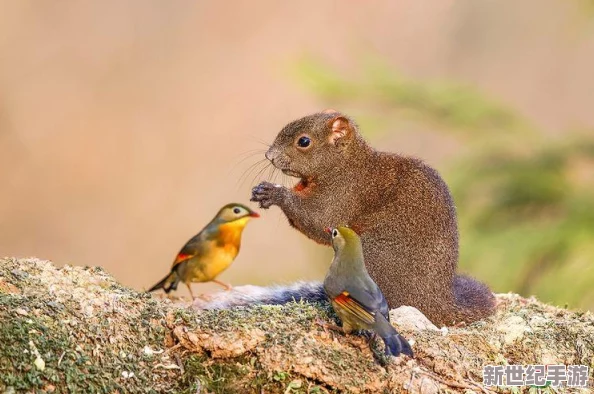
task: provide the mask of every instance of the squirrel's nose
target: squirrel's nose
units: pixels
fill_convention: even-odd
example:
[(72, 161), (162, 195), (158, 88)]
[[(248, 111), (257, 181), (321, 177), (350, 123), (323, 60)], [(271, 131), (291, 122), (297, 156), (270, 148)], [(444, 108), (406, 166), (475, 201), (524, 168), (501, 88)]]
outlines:
[(276, 149), (270, 148), (265, 154), (266, 159), (267, 159), (272, 162), (278, 155), (278, 151)]

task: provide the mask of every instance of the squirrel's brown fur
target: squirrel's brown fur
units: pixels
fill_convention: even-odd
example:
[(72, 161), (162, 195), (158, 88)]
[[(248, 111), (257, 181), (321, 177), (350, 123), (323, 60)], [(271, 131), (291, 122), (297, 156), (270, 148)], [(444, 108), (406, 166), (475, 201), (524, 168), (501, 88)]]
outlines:
[[(292, 190), (266, 181), (254, 188), (252, 199), (265, 209), (275, 204), (282, 209), (292, 226), (313, 240), (328, 245), (332, 241), (324, 229), (329, 226), (349, 225), (361, 236), (366, 267), (384, 294), (391, 308), (406, 305), (416, 307), (435, 323), (449, 325), (461, 322), (470, 322), (489, 316), (494, 311), (494, 297), (485, 285), (470, 278), (456, 274), (458, 258), (458, 233), (455, 207), (447, 186), (437, 171), (417, 159), (390, 153), (379, 152), (370, 147), (361, 136), (355, 123), (346, 116), (334, 111), (326, 111), (304, 117), (285, 126), (265, 155), (282, 172), (302, 179)], [(298, 146), (298, 142), (304, 136), (311, 142), (305, 147)]]

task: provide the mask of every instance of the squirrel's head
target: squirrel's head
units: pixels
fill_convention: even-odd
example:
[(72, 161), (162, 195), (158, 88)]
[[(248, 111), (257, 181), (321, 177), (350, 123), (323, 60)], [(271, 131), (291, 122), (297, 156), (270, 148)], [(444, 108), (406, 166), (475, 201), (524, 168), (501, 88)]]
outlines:
[(339, 166), (352, 143), (356, 139), (357, 128), (353, 121), (346, 116), (334, 110), (327, 110), (322, 112), (310, 115), (294, 121), (290, 123), (283, 128), (266, 154), (266, 158), (271, 161), (273, 165), (288, 175), (299, 178), (303, 180), (312, 178), (329, 171)]

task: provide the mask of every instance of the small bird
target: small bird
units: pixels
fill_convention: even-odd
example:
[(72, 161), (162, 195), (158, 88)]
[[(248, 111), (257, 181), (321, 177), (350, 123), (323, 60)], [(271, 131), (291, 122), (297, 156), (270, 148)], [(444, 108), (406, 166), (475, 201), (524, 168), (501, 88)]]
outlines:
[(191, 282), (213, 282), (222, 286), (227, 290), (233, 288), (228, 284), (220, 281), (215, 278), (229, 267), (239, 253), (242, 233), (248, 221), (252, 218), (258, 218), (259, 214), (242, 204), (232, 203), (223, 207), (205, 228), (187, 242), (177, 255), (173, 263), (170, 273), (162, 280), (147, 291), (151, 292), (162, 288), (167, 294), (172, 290), (176, 290), (179, 282), (183, 282), (188, 288), (193, 299), (195, 298), (191, 288)]
[(324, 281), (324, 288), (331, 301), (332, 306), (342, 322), (342, 330), (347, 334), (355, 330), (372, 330), (381, 337), (385, 344), (385, 355), (398, 356), (401, 352), (413, 358), (413, 352), (408, 342), (395, 329), (389, 322), (389, 311), (387, 302), (378, 286), (370, 277), (365, 267), (361, 242), (359, 237), (352, 229), (345, 227), (327, 228), (326, 231), (332, 235), (332, 243), (335, 254), (328, 272)]

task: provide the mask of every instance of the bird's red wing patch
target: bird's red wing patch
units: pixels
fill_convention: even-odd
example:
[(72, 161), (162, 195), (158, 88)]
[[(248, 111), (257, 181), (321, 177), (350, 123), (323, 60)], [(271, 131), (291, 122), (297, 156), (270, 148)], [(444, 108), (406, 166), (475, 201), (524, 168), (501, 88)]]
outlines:
[(173, 266), (174, 266), (180, 263), (193, 257), (195, 255), (189, 254), (179, 253), (176, 257), (175, 262), (174, 260)]
[(375, 320), (375, 314), (367, 309), (347, 292), (343, 291), (343, 292), (334, 298), (334, 302), (340, 306), (346, 311), (353, 315), (362, 321), (368, 324), (373, 324)]

